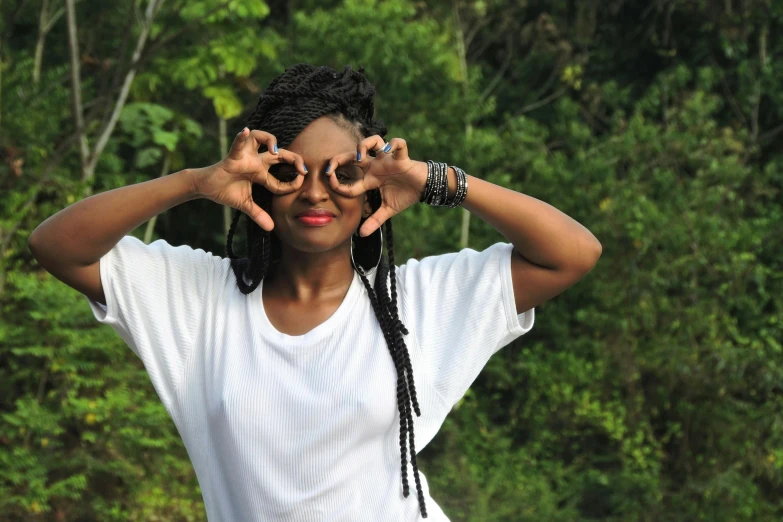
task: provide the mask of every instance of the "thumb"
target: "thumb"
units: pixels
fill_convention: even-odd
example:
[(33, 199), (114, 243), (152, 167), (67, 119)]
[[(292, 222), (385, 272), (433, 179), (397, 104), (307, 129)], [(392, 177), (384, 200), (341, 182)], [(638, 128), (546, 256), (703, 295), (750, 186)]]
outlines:
[(359, 233), (360, 237), (366, 237), (373, 233), (382, 226), (382, 224), (395, 214), (388, 206), (382, 205), (378, 210), (368, 217), (364, 223), (360, 228)]
[(246, 126), (243, 130), (238, 133), (233, 141), (229, 150), (228, 157), (231, 157), (233, 159), (239, 159), (241, 156), (241, 151), (245, 144), (249, 135), (247, 127)]
[(274, 223), (269, 215), (251, 200), (246, 203), (242, 209), (247, 215), (263, 229), (270, 232), (274, 227)]

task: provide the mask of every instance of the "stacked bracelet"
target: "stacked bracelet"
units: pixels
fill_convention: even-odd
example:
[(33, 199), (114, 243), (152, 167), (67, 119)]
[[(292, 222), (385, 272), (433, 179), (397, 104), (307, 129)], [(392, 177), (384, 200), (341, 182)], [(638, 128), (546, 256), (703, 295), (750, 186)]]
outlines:
[(454, 197), (450, 201), (448, 198), (448, 167), (446, 163), (438, 163), (431, 161), (427, 161), (428, 169), (428, 174), (425, 186), (420, 202), (433, 206), (446, 206), (450, 208), (454, 208), (461, 205), (465, 200), (468, 186), (466, 173), (458, 167), (452, 166), (456, 174), (457, 185)]
[(455, 208), (463, 203), (466, 197), (468, 182), (466, 173), (460, 168), (456, 166), (452, 166), (456, 174), (457, 186), (454, 198), (447, 205), (451, 208)]

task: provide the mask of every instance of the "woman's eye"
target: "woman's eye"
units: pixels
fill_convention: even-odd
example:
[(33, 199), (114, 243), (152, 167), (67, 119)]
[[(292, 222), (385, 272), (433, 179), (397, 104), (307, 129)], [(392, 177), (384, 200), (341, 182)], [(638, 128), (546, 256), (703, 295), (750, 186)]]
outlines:
[(289, 167), (284, 167), (280, 164), (270, 166), (269, 171), (277, 180), (283, 183), (293, 183), (296, 179), (299, 173), (293, 169)]
[(342, 170), (338, 170), (335, 175), (337, 179), (340, 184), (349, 185), (353, 183), (354, 179), (352, 175)]

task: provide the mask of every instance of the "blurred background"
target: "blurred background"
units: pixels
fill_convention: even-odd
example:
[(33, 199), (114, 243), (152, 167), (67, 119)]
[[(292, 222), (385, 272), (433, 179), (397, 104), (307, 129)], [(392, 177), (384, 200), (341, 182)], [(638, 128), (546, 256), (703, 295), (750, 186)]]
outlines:
[[(220, 161), (268, 82), (296, 62), (364, 68), (377, 90), (377, 115), (389, 125), (389, 137), (405, 137), (413, 159), (447, 161), (478, 177), (547, 201), (587, 226), (604, 245), (600, 263), (583, 281), (538, 309), (536, 329), (496, 354), (419, 459), (433, 496), (453, 521), (777, 521), (783, 519), (783, 154), (783, 38), (783, 3), (776, 0), (562, 0), (412, 1), (146, 0), (0, 0), (0, 521), (204, 521), (205, 516), (198, 485), (184, 447), (138, 359), (109, 328), (95, 323), (85, 298), (46, 273), (33, 260), (26, 244), (30, 232), (46, 218), (87, 195)], [(411, 208), (394, 218), (398, 262), (468, 247), (479, 250), (505, 238), (464, 211), (421, 206)], [(201, 199), (174, 208), (132, 232), (147, 242), (160, 238), (225, 255), (226, 209)]]

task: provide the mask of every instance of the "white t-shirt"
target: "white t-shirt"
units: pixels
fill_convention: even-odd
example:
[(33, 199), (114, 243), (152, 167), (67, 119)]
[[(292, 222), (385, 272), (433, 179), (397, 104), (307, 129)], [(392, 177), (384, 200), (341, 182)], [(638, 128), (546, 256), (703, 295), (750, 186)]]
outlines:
[[(149, 245), (128, 235), (100, 260), (100, 274), (107, 305), (88, 299), (96, 320), (110, 325), (142, 360), (156, 390), (177, 427), (196, 471), (210, 522), (397, 522), (422, 521), (408, 446), (409, 497), (402, 496), (399, 424), (396, 395), (396, 369), (364, 286), (356, 273), (343, 301), (331, 317), (304, 335), (289, 336), (274, 329), (263, 309), (262, 285), (246, 297), (238, 290), (229, 260), (188, 246), (173, 246), (161, 239)], [(397, 269), (399, 316), (410, 332), (406, 337), (422, 417), (413, 416), (416, 451), (421, 452), (434, 437), (454, 404), (458, 402), (494, 353), (533, 327), (535, 309), (516, 314), (510, 268), (511, 244), (498, 243), (481, 252), (469, 249), (407, 262)], [(429, 522), (449, 521), (430, 495), (424, 473), (419, 470)]]

